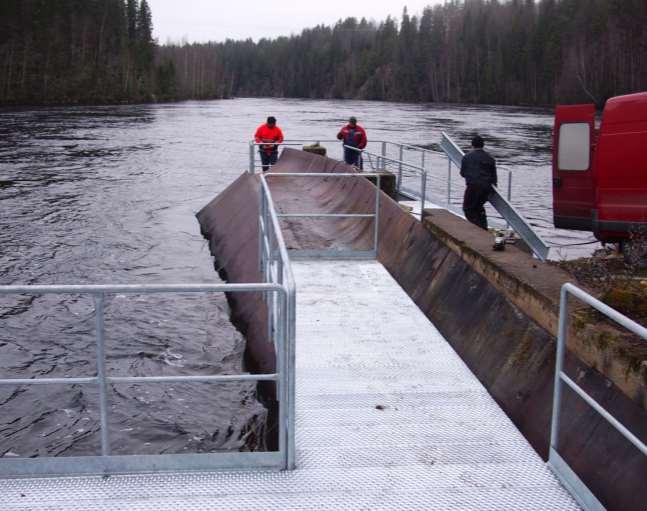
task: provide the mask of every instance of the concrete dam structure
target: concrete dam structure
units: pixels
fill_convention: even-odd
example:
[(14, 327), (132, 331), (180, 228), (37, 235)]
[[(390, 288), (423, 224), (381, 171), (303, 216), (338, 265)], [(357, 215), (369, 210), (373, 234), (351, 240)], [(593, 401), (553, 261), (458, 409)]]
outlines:
[[(399, 204), (393, 177), (383, 169), (368, 174), (324, 156), (287, 148), (269, 172), (255, 175), (251, 145), (251, 167), (196, 215), (223, 284), (172, 289), (226, 293), (233, 323), (246, 339), (243, 373), (183, 376), (215, 384), (232, 381), (255, 382), (269, 417), (265, 451), (143, 456), (113, 456), (109, 451), (90, 459), (6, 460), (0, 460), (0, 508), (10, 510), (80, 509), (117, 510), (302, 510), (561, 510), (638, 509), (647, 497), (645, 441), (647, 437), (647, 369), (643, 342), (607, 321), (604, 308), (587, 301), (597, 312), (572, 300), (570, 311), (563, 305), (571, 275), (516, 248), (494, 253), (492, 236), (446, 210), (432, 206), (416, 216)], [(103, 385), (130, 379), (109, 376), (91, 379)], [(83, 477), (60, 477), (61, 466)], [(554, 394), (561, 397), (560, 413), (554, 414)], [(560, 364), (567, 339), (564, 367)]]
[[(514, 246), (503, 252), (492, 252), (492, 236), (444, 210), (430, 209), (421, 223), (384, 193), (380, 205), (377, 259), (445, 338), (537, 452), (546, 460), (549, 443), (560, 286), (573, 278), (555, 266), (538, 261)], [(563, 402), (560, 451), (571, 466), (607, 509), (633, 509), (638, 495), (647, 496), (643, 482), (647, 471), (647, 459), (574, 394), (569, 393)], [(607, 325), (579, 325), (573, 321), (566, 366), (582, 386), (643, 439), (647, 434), (645, 366), (640, 366), (641, 352), (625, 337)], [(284, 176), (280, 174), (298, 172), (348, 173), (356, 170), (335, 160), (292, 149), (285, 149), (268, 182), (278, 211), (287, 214), (308, 211), (366, 214), (374, 208), (375, 187), (369, 180)], [(231, 281), (250, 281), (257, 278), (258, 240), (258, 177), (245, 173), (197, 216), (219, 267)], [(281, 220), (287, 248), (297, 250), (334, 249), (367, 250), (371, 249), (373, 220), (352, 218), (285, 218)], [(246, 303), (233, 302), (232, 309), (248, 338), (248, 358), (251, 368), (269, 371), (274, 360), (263, 340), (263, 306), (238, 296)], [(614, 342), (611, 346), (590, 334), (601, 327)], [(376, 328), (389, 319), (374, 317)]]

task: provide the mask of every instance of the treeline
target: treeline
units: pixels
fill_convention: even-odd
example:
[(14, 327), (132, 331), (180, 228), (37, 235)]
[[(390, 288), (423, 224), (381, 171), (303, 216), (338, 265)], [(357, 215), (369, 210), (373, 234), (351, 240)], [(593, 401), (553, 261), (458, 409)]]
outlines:
[(151, 12), (147, 0), (43, 0), (0, 0), (0, 104), (110, 103), (125, 101), (148, 101), (164, 95), (170, 98), (177, 97), (172, 87), (175, 81), (172, 64), (155, 66), (156, 48), (152, 35), (152, 19)]
[(609, 96), (647, 89), (647, 0), (454, 0), (425, 9), (420, 16), (411, 16), (405, 10), (399, 22), (389, 18), (378, 24), (349, 17), (332, 27), (322, 26), (304, 30), (300, 35), (260, 41), (228, 41), (219, 43), (160, 47), (160, 55), (173, 61), (177, 70), (177, 88), (181, 97), (192, 98), (239, 96), (266, 96), (320, 98), (351, 98), (397, 101), (454, 102), (551, 105), (557, 102), (596, 101), (599, 105)]
[(560, 102), (596, 101), (600, 105), (607, 97), (647, 89), (647, 0), (449, 0), (412, 16), (405, 10), (398, 22), (391, 17), (379, 23), (349, 18), (331, 26), (317, 26), (292, 37), (212, 43), (157, 46), (152, 38), (151, 12), (147, 0), (0, 0), (0, 104), (141, 101), (224, 98), (238, 96), (263, 96), (317, 98), (350, 98), (396, 101), (450, 102), (550, 105)]

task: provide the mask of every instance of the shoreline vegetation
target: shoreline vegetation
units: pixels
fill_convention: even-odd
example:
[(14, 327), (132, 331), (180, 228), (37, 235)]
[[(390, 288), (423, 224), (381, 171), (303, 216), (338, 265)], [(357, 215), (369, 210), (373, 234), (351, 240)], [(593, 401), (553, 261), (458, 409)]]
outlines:
[(390, 17), (378, 22), (348, 17), (332, 26), (319, 25), (292, 36), (271, 39), (159, 45), (153, 38), (152, 14), (147, 0), (7, 0), (0, 5), (0, 107), (91, 105), (104, 105), (252, 97), (323, 99), (349, 99), (425, 103), (480, 104), (541, 107), (562, 103), (595, 103), (600, 108), (610, 96), (647, 90), (647, 3), (642, 0), (449, 0), (411, 16), (405, 8), (399, 20)]

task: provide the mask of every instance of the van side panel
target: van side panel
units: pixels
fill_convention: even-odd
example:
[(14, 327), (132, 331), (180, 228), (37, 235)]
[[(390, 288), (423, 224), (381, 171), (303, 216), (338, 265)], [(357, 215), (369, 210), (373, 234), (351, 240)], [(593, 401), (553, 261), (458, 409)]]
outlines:
[(614, 241), (627, 238), (629, 232), (647, 229), (647, 92), (610, 99), (605, 107), (595, 156), (596, 206), (597, 218), (594, 227), (597, 236), (604, 241)]

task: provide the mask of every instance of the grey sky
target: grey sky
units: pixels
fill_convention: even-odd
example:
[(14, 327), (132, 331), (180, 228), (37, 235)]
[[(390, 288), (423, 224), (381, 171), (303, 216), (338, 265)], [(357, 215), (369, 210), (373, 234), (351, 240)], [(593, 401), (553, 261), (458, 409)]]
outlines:
[(380, 21), (390, 15), (399, 19), (405, 4), (410, 14), (420, 14), (425, 6), (442, 2), (443, 0), (305, 0), (298, 2), (274, 0), (148, 0), (153, 13), (154, 35), (160, 43), (165, 43), (170, 39), (178, 43), (184, 38), (190, 42), (222, 41), (227, 38), (238, 39), (270, 37), (298, 33), (303, 29), (321, 24), (332, 25), (339, 19), (354, 16)]

